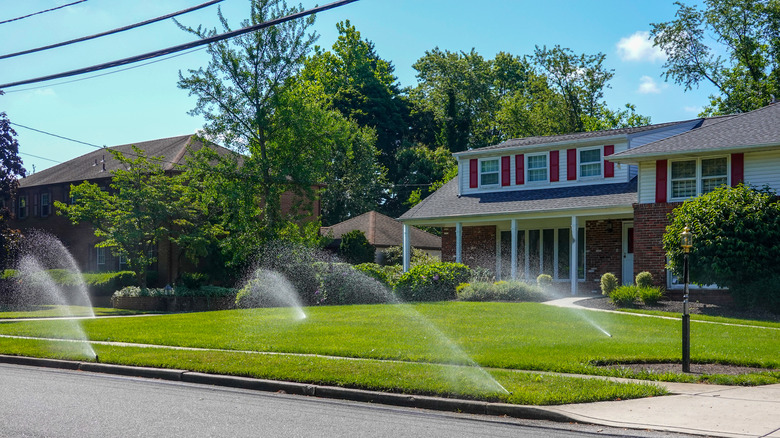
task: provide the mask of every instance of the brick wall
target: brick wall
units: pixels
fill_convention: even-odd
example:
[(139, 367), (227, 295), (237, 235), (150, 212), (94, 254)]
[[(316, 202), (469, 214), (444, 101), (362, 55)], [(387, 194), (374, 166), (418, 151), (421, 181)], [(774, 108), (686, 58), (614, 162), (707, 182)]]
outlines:
[(657, 286), (666, 287), (666, 257), (663, 247), (662, 239), (668, 222), (668, 214), (682, 203), (650, 203), (646, 204), (634, 204), (634, 245), (635, 249), (634, 258), (634, 272), (646, 271), (651, 273)]
[[(462, 259), (463, 263), (471, 267), (481, 266), (495, 272), (496, 264), (496, 226), (464, 226), (462, 229)], [(442, 235), (442, 261), (455, 262), (456, 244), (456, 231), (454, 227), (444, 227)]]
[(600, 279), (603, 274), (609, 272), (615, 274), (622, 283), (622, 227), (623, 221), (629, 221), (633, 218), (624, 219), (618, 219), (587, 221), (585, 225), (586, 231), (586, 285), (580, 287), (585, 290), (600, 291)]

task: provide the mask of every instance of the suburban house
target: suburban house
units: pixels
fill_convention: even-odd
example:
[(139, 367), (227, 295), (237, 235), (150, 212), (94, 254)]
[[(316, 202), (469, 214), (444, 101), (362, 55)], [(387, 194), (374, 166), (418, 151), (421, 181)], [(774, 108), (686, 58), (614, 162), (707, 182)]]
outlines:
[[(382, 252), (390, 247), (403, 245), (403, 224), (397, 220), (375, 211), (371, 211), (331, 226), (321, 228), (320, 234), (334, 239), (328, 247), (332, 249), (338, 249), (343, 235), (354, 230), (362, 231), (368, 241), (375, 249), (375, 263), (383, 263)], [(441, 237), (432, 234), (412, 226), (411, 231), (415, 249), (419, 249), (437, 258), (441, 258)]]
[(669, 288), (675, 287), (675, 281), (666, 271), (661, 239), (667, 223), (667, 214), (684, 200), (712, 190), (721, 185), (735, 185), (741, 182), (780, 189), (780, 104), (773, 104), (758, 110), (742, 114), (603, 131), (514, 139), (496, 145), (453, 154), (458, 162), (458, 176), (399, 218), (404, 224), (404, 248), (414, 244), (413, 236), (406, 232), (411, 225), (442, 227), (442, 259), (492, 269), (500, 279), (514, 278), (532, 280), (542, 273), (551, 275), (557, 284), (573, 293), (598, 291), (601, 274), (612, 271), (624, 283), (630, 283), (637, 272), (646, 271), (653, 273), (656, 282)]
[[(94, 247), (99, 241), (90, 225), (83, 223), (73, 226), (68, 218), (55, 214), (54, 201), (71, 202), (70, 187), (88, 181), (107, 189), (111, 181), (111, 172), (120, 168), (121, 164), (106, 149), (115, 150), (133, 156), (132, 145), (142, 149), (148, 157), (159, 157), (166, 171), (173, 171), (178, 165), (185, 164), (188, 152), (200, 150), (204, 145), (194, 134), (175, 137), (97, 149), (89, 153), (33, 174), (19, 180), (19, 188), (14, 200), (5, 199), (1, 202), (12, 202), (14, 217), (10, 225), (23, 231), (34, 229), (46, 231), (58, 237), (73, 255), (82, 271), (94, 272), (122, 270), (126, 268), (124, 259), (112, 255), (110, 249)], [(150, 271), (156, 271), (159, 284), (170, 284), (176, 279), (187, 262), (172, 243), (166, 240), (162, 242), (153, 250), (158, 258), (155, 266), (150, 266)], [(285, 192), (282, 201), (282, 209), (289, 209), (294, 203), (294, 195)], [(230, 150), (214, 144), (207, 144), (221, 154), (232, 154)], [(319, 200), (314, 200), (312, 208), (313, 218), (320, 215)]]

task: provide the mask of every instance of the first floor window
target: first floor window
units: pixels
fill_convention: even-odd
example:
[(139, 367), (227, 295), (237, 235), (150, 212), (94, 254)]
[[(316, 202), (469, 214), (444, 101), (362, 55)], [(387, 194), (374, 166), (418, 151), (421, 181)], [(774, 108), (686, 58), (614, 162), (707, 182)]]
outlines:
[(106, 259), (105, 248), (101, 247), (97, 247), (99, 248), (96, 248), (96, 256), (97, 264), (98, 266), (102, 266), (106, 264)]
[(704, 194), (711, 192), (719, 187), (727, 184), (728, 174), (728, 165), (726, 157), (719, 157), (721, 158), (706, 159), (702, 159), (701, 164), (701, 193)]
[(696, 159), (676, 161), (671, 162), (670, 168), (671, 194), (671, 199), (685, 199), (711, 192), (720, 186), (728, 184), (728, 161), (727, 157), (718, 157), (716, 158)]
[[(571, 278), (571, 228), (518, 230), (517, 245), (517, 277), (534, 281), (539, 274), (547, 274), (558, 280), (566, 280)], [(511, 231), (502, 231), (500, 235), (500, 279), (506, 279), (511, 277)], [(578, 242), (577, 249), (578, 261), (577, 270), (578, 279), (585, 280), (585, 228), (579, 228), (577, 238)]]
[(50, 197), (49, 193), (42, 193), (40, 196), (40, 216), (43, 217), (47, 217), (50, 213)]
[(27, 217), (28, 213), (28, 204), (27, 197), (25, 194), (24, 196), (20, 196), (18, 200), (18, 215), (16, 216), (20, 219), (23, 219)]
[(497, 185), (499, 182), (499, 159), (481, 160), (480, 167), (480, 186), (486, 186)]
[(541, 155), (531, 155), (527, 156), (527, 180), (530, 182), (534, 182), (547, 181), (548, 177), (547, 170), (547, 157), (546, 153)]

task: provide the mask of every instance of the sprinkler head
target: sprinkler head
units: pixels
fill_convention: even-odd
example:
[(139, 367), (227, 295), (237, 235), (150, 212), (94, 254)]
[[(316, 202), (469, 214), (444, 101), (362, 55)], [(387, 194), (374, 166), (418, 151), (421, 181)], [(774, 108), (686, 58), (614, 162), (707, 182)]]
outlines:
[(98, 363), (99, 363), (99, 358), (97, 354), (95, 354), (95, 362)]

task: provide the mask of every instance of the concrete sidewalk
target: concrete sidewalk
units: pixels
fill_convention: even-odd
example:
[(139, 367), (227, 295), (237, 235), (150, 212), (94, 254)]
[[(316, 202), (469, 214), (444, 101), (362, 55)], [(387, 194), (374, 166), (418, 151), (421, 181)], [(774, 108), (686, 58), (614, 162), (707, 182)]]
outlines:
[(550, 411), (566, 416), (575, 421), (618, 427), (676, 432), (717, 437), (769, 437), (780, 438), (780, 384), (755, 387), (742, 387), (696, 384), (653, 382), (668, 388), (674, 394), (668, 396), (631, 400), (547, 407)]

